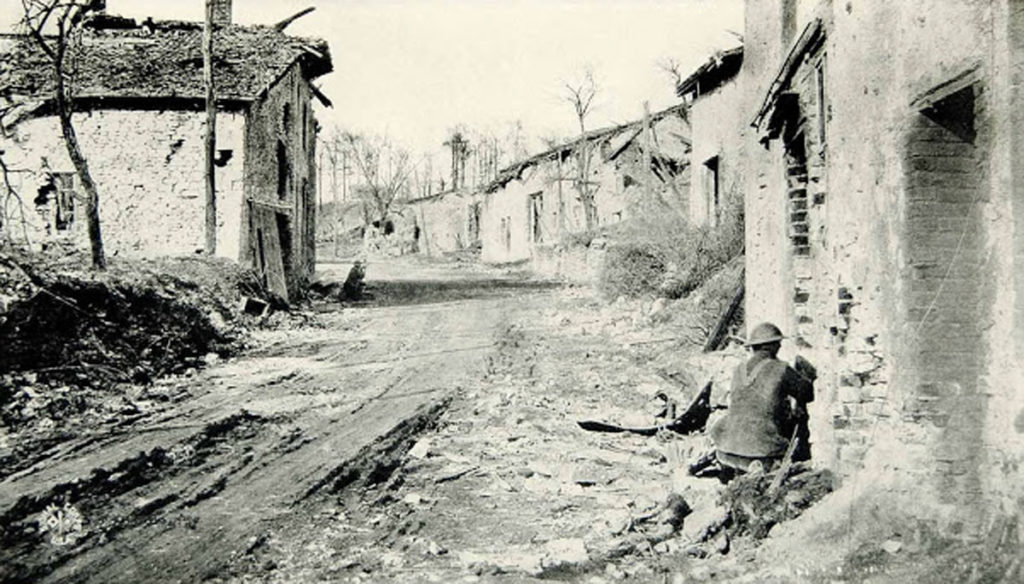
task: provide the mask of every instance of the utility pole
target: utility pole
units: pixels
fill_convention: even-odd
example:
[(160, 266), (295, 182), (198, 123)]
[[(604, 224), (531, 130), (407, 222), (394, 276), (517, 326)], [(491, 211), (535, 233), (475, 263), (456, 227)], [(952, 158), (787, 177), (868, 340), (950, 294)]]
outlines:
[(212, 256), (216, 254), (216, 233), (217, 227), (216, 204), (215, 165), (214, 167), (216, 140), (216, 111), (213, 66), (213, 40), (214, 0), (205, 0), (205, 19), (203, 33), (203, 72), (206, 91), (206, 100), (205, 163), (204, 168), (205, 190), (205, 254)]

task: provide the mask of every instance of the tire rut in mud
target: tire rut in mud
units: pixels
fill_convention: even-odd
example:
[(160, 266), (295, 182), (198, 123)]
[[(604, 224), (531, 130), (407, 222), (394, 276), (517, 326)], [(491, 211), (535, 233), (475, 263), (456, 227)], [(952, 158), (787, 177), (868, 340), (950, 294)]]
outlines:
[(112, 468), (95, 468), (88, 477), (56, 485), (41, 495), (22, 497), (9, 508), (0, 510), (0, 582), (32, 582), (40, 580), (73, 558), (93, 548), (104, 545), (116, 538), (120, 532), (156, 520), (160, 511), (177, 503), (186, 508), (214, 495), (226, 485), (226, 474), (220, 477), (194, 495), (183, 500), (181, 493), (146, 490), (181, 475), (204, 468), (237, 467), (237, 445), (256, 439), (275, 420), (243, 411), (208, 424), (196, 434), (169, 447), (157, 447), (124, 460)]
[(386, 482), (404, 461), (408, 452), (420, 435), (435, 428), (441, 416), (451, 404), (450, 397), (423, 408), (404, 420), (389, 432), (365, 447), (353, 457), (334, 469), (307, 491), (302, 500), (304, 500), (325, 489), (331, 493), (337, 493), (354, 488), (366, 488)]

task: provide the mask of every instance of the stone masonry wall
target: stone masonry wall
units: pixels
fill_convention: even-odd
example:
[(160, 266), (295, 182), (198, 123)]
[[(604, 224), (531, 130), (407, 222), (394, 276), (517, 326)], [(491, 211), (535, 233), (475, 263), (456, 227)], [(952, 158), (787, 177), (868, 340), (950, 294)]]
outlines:
[[(204, 249), (205, 190), (202, 177), (204, 118), (197, 112), (101, 110), (75, 114), (74, 121), (81, 146), (99, 190), (101, 226), (108, 255), (145, 256), (192, 254)], [(29, 120), (17, 126), (13, 138), (0, 142), (17, 189), (21, 192), (29, 222), (28, 237), (35, 246), (51, 237), (70, 239), (83, 248), (88, 246), (83, 201), (75, 201), (74, 219), (69, 233), (59, 233), (52, 224), (53, 209), (36, 209), (33, 202), (48, 173), (74, 173), (74, 169), (68, 157), (56, 117)], [(239, 256), (243, 159), (242, 135), (243, 119), (237, 114), (221, 114), (218, 119), (218, 147), (232, 152), (231, 158), (217, 170), (218, 200), (218, 255), (236, 260)], [(7, 208), (13, 235), (24, 236), (20, 228), (20, 209)], [(77, 192), (82, 192), (75, 178)]]

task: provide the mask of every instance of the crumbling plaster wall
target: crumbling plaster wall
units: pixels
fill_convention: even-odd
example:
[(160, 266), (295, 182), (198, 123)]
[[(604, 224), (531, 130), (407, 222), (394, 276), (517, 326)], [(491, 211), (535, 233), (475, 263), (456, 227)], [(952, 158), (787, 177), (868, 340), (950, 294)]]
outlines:
[[(468, 248), (478, 242), (481, 234), (478, 230), (476, 242), (470, 232), (470, 217), (473, 205), (479, 204), (483, 196), (478, 194), (449, 193), (435, 198), (411, 203), (410, 210), (420, 230), (419, 252), (431, 256), (435, 256)], [(481, 204), (481, 224), (483, 210)]]
[[(136, 257), (193, 254), (204, 248), (205, 189), (203, 180), (205, 120), (201, 113), (184, 111), (116, 110), (96, 110), (75, 114), (73, 119), (82, 150), (99, 191), (102, 232), (107, 254)], [(8, 165), (15, 171), (11, 176), (23, 199), (32, 243), (37, 245), (46, 240), (46, 228), (32, 203), (48, 172), (74, 172), (56, 116), (28, 120), (15, 127), (12, 137), (0, 141)], [(222, 113), (218, 118), (218, 148), (232, 151), (231, 159), (217, 169), (218, 201), (218, 256), (238, 260), (242, 209), (243, 117), (237, 114)], [(83, 248), (88, 248), (83, 201), (78, 200), (70, 238)], [(19, 211), (12, 225), (15, 236), (21, 236)], [(76, 191), (82, 193), (76, 177)]]
[(713, 157), (718, 157), (719, 203), (717, 224), (738, 206), (743, 204), (743, 193), (745, 188), (743, 171), (744, 139), (750, 122), (748, 112), (741, 108), (742, 92), (740, 82), (735, 78), (708, 94), (702, 95), (693, 101), (689, 109), (693, 145), (690, 155), (691, 180), (689, 198), (689, 215), (692, 222), (697, 225), (708, 224), (710, 218), (709, 207), (714, 204), (706, 191), (707, 183), (703, 178), (707, 170), (706, 163)]
[[(482, 206), (481, 229), (481, 260), (491, 263), (510, 263), (529, 259), (531, 244), (529, 237), (529, 195), (543, 191), (547, 188), (546, 175), (539, 164), (524, 170), (521, 179), (514, 179), (496, 191), (485, 195)], [(541, 224), (545, 226), (551, 225), (550, 215), (557, 210), (557, 205), (545, 205), (545, 214), (549, 219)]]
[[(975, 512), (993, 500), (1006, 512), (1020, 505), (1011, 485), (1019, 484), (1022, 447), (1020, 360), (1013, 352), (1015, 284), (1020, 270), (1014, 268), (1014, 205), (1016, 138), (1005, 121), (1017, 114), (1016, 87), (1009, 82), (1021, 56), (1014, 23), (1022, 14), (1004, 1), (935, 0), (909, 5), (873, 0), (819, 3), (818, 13), (826, 22), (828, 136), (823, 177), (827, 184), (815, 311), (822, 316), (811, 353), (821, 370), (818, 401), (812, 408), (812, 435), (816, 440), (815, 456), (859, 483), (887, 481), (917, 498), (929, 498), (947, 511), (949, 524), (968, 533), (977, 529), (986, 513)], [(751, 321), (772, 319), (796, 328), (787, 274), (793, 272), (780, 197), (784, 187), (776, 172), (782, 165), (777, 139), (750, 157), (758, 169), (748, 185), (748, 312)], [(976, 71), (975, 120), (977, 135), (969, 149), (953, 144), (913, 105), (919, 97), (970, 69)], [(770, 60), (773, 31), (769, 4), (755, 0), (748, 2), (746, 63), (753, 92), (761, 91), (756, 63)], [(805, 96), (798, 72), (791, 89)], [(762, 55), (755, 53), (760, 40), (768, 48)]]
[[(785, 205), (779, 195), (783, 189), (783, 165), (779, 147), (764, 147), (758, 140), (760, 135), (748, 128), (744, 148), (746, 259), (746, 286), (745, 309), (748, 323), (771, 321), (784, 328), (793, 320), (788, 281), (784, 281), (783, 275), (788, 273)], [(747, 0), (745, 4), (744, 59), (737, 82), (741, 89), (740, 114), (748, 125), (752, 122), (785, 56), (781, 42), (782, 21), (779, 0)]]
[(993, 223), (988, 235), (993, 238), (998, 269), (994, 284), (997, 294), (993, 304), (992, 326), (989, 332), (992, 365), (989, 371), (992, 390), (985, 438), (992, 451), (988, 458), (989, 473), (985, 478), (985, 490), (993, 497), (1003, 513), (1020, 513), (1022, 503), (1019, 485), (1024, 482), (1024, 386), (1018, 381), (1024, 378), (1024, 156), (1024, 12), (1024, 1), (997, 2), (993, 9), (993, 39), (996, 55), (992, 63), (992, 77), (1006, 83), (993, 91), (994, 110), (1007, 113), (994, 140), (993, 189), (1004, 196), (996, 198), (992, 210)]

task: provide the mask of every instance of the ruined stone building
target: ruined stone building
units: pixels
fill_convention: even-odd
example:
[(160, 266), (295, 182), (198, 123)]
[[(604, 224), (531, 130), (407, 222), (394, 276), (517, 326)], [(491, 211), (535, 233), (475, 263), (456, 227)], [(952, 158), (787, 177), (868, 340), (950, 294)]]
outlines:
[(687, 108), (692, 146), (689, 158), (693, 177), (691, 181), (688, 206), (690, 219), (693, 224), (715, 227), (725, 220), (735, 220), (736, 213), (743, 206), (743, 148), (744, 126), (749, 124), (742, 112), (741, 105), (742, 94), (737, 78), (743, 59), (743, 48), (739, 47), (715, 55), (677, 85), (676, 92)]
[(1024, 3), (1008, 0), (930, 0), (912, 3), (877, 0), (747, 0), (741, 85), (746, 128), (747, 321), (773, 320), (795, 337), (795, 349), (820, 365), (819, 398), (811, 407), (815, 457), (851, 476), (865, 469), (873, 482), (936, 504), (937, 516), (968, 533), (992, 513), (1016, 513), (1024, 453), (1024, 257), (1024, 113)]
[[(205, 88), (202, 75), (202, 23), (136, 21), (102, 14), (85, 24), (79, 49), (74, 53), (74, 124), (99, 192), (104, 242), (109, 255), (150, 256), (200, 253), (204, 244), (204, 169)], [(218, 255), (253, 265), (263, 274), (270, 289), (286, 299), (314, 273), (316, 124), (311, 101), (328, 102), (311, 82), (333, 69), (326, 42), (289, 36), (272, 26), (243, 26), (231, 24), (231, 0), (220, 0), (214, 43), (214, 72), (218, 104), (216, 159)], [(0, 39), (0, 101), (5, 107), (1, 145), (13, 184), (24, 204), (4, 208), (5, 237), (27, 238), (35, 246), (61, 240), (86, 246), (84, 203), (77, 197), (78, 181), (65, 149), (54, 105), (52, 68), (42, 53), (25, 37), (6, 35)]]
[(478, 248), (481, 244), (480, 235), (482, 194), (478, 191), (472, 191), (461, 189), (453, 189), (414, 198), (408, 201), (409, 210), (416, 227), (417, 250), (425, 255), (436, 256), (461, 250)]
[(589, 158), (588, 186), (593, 191), (598, 223), (594, 227), (611, 225), (621, 221), (645, 206), (657, 206), (682, 212), (689, 195), (689, 127), (684, 106), (675, 106), (650, 115), (649, 119), (589, 132), (583, 140), (578, 139), (555, 147), (503, 169), (498, 178), (484, 189), (479, 214), (481, 256), (484, 261), (499, 263), (544, 258), (569, 236), (587, 231), (585, 213), (578, 189), (578, 155), (584, 151)]

